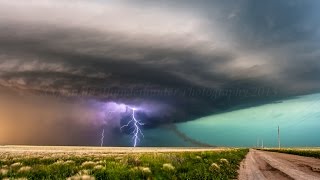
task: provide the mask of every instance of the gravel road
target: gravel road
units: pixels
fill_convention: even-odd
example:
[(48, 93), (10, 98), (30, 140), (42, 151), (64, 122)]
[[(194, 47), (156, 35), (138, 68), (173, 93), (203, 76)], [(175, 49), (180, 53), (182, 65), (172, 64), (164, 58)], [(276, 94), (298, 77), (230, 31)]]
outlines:
[(289, 179), (306, 180), (320, 180), (320, 159), (313, 158), (287, 154), (272, 152), (260, 151), (251, 149), (246, 157), (242, 163), (239, 172), (239, 180), (285, 180)]

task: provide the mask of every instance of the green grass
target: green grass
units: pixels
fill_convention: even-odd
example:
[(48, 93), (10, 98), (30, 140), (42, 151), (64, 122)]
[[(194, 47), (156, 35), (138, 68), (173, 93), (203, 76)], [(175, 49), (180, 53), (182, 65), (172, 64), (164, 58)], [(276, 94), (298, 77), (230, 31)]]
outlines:
[(267, 151), (283, 153), (296, 155), (310, 157), (319, 158), (320, 160), (320, 149), (299, 149), (291, 148), (293, 149), (288, 148), (286, 149), (263, 149), (261, 150)]
[(238, 149), (236, 150), (217, 151), (197, 152), (163, 153), (141, 153), (122, 155), (98, 157), (99, 156), (81, 155), (83, 156), (67, 155), (64, 157), (36, 157), (32, 158), (24, 157), (1, 157), (0, 161), (0, 165), (2, 172), (0, 170), (0, 179), (8, 178), (10, 179), (25, 178), (31, 180), (42, 180), (66, 179), (69, 177), (85, 177), (98, 180), (112, 180), (149, 179), (192, 179), (196, 180), (201, 179), (233, 179), (237, 178), (237, 172), (240, 163), (247, 153), (249, 149)]

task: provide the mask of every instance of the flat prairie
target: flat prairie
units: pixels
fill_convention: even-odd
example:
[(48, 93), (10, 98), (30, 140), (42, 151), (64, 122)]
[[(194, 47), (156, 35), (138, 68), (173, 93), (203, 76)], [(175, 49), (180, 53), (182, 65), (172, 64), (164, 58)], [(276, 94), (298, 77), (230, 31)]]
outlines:
[(70, 180), (75, 179), (88, 179), (92, 180), (99, 179), (233, 179), (237, 178), (240, 163), (244, 158), (249, 149), (231, 148), (175, 148), (157, 147), (147, 148), (115, 147), (81, 147), (59, 146), (0, 146), (0, 179), (66, 179)]

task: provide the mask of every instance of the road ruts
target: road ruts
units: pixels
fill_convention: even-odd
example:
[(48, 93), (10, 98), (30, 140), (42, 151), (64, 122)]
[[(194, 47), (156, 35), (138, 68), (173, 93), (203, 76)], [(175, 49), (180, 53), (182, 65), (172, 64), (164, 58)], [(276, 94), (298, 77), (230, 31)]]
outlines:
[(320, 171), (319, 173), (320, 165), (320, 159), (313, 158), (287, 154), (272, 152), (260, 151), (251, 149), (246, 157), (242, 163), (239, 172), (239, 180), (290, 180), (294, 179), (299, 180), (320, 180)]

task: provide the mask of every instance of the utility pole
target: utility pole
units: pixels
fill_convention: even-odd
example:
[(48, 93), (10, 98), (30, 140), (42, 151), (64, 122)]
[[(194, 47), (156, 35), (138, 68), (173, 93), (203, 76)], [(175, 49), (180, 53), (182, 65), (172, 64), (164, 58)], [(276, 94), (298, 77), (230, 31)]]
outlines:
[(259, 148), (259, 138), (257, 138), (257, 143), (256, 147)]
[(278, 148), (280, 149), (281, 148), (280, 137), (280, 128), (278, 124)]
[(261, 147), (263, 150), (264, 146), (264, 143), (262, 138), (262, 143)]

